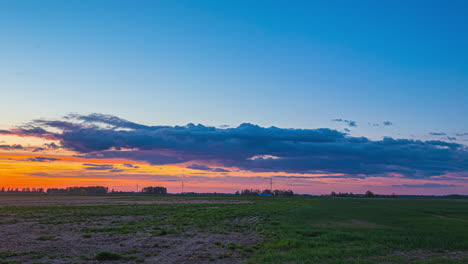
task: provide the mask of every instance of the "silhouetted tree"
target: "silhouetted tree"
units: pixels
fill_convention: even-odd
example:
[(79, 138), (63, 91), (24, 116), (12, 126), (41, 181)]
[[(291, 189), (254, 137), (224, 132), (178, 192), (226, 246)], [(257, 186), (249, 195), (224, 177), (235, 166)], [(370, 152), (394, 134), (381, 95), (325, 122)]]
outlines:
[(260, 190), (256, 189), (245, 189), (240, 191), (240, 195), (251, 196), (258, 196), (261, 192)]
[(274, 190), (273, 193), (274, 196), (294, 196), (294, 192), (291, 190)]
[(150, 194), (167, 194), (167, 189), (164, 187), (157, 186), (155, 187), (150, 186), (148, 187), (144, 187), (142, 190), (143, 193)]

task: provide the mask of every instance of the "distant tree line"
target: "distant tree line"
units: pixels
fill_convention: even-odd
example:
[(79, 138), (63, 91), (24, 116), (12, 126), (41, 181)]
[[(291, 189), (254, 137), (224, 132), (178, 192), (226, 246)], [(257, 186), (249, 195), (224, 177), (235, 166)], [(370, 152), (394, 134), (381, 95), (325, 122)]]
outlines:
[(277, 190), (279, 189), (274, 190), (266, 189), (262, 191), (261, 191), (258, 189), (243, 189), (245, 190), (237, 191), (236, 191), (235, 195), (250, 196), (258, 196), (262, 194), (265, 194), (273, 196), (294, 196), (294, 192), (291, 190)]
[(383, 195), (375, 194), (371, 191), (369, 190), (362, 194), (353, 194), (351, 191), (350, 193), (344, 192), (343, 193), (341, 192), (337, 193), (333, 191), (327, 196), (334, 197), (355, 197), (374, 198), (397, 198), (396, 194), (393, 193), (392, 195)]
[(79, 195), (98, 194), (106, 194), (108, 193), (108, 189), (107, 187), (99, 186), (93, 186), (81, 187), (75, 186), (77, 187), (56, 188), (51, 188), (47, 189), (47, 194), (70, 194)]
[[(59, 194), (84, 195), (107, 194), (135, 195), (136, 194), (167, 194), (167, 190), (165, 187), (157, 186), (152, 186), (144, 187), (141, 192), (129, 191), (117, 191), (113, 189), (109, 191), (108, 187), (100, 186), (90, 186), (82, 187), (74, 186), (76, 187), (58, 188), (49, 188), (49, 189), (29, 187), (24, 188), (8, 187), (0, 187), (0, 193), (11, 194), (21, 193), (24, 194)], [(454, 194), (442, 196), (424, 195), (401, 195), (397, 196), (396, 194), (384, 195), (376, 194), (369, 190), (362, 194), (357, 194), (345, 192), (339, 192), (337, 193), (333, 191), (328, 195), (321, 195), (327, 197), (348, 197), (371, 198), (424, 198), (447, 199), (468, 199), (468, 195), (464, 195)], [(276, 196), (295, 196), (294, 192), (291, 190), (274, 190), (266, 189), (262, 191), (258, 189), (244, 189), (235, 192), (235, 195), (246, 196), (257, 196), (261, 195)], [(202, 193), (188, 192), (184, 195), (231, 195), (233, 194), (221, 193)]]
[(468, 195), (450, 194), (452, 195), (450, 195), (443, 196), (450, 199), (468, 199)]
[(108, 187), (100, 186), (73, 186), (75, 187), (57, 188), (50, 188), (46, 189), (42, 188), (24, 188), (0, 187), (0, 193), (14, 193), (49, 194), (60, 194), (83, 195), (109, 194), (135, 194), (139, 193), (152, 194), (167, 194), (167, 188), (158, 186), (154, 187), (151, 186), (143, 188), (141, 192), (117, 191), (116, 192), (113, 188), (110, 192)]
[(45, 192), (43, 188), (12, 188), (8, 187), (8, 188), (3, 187), (1, 188), (0, 189), (0, 193), (45, 193)]
[(142, 189), (142, 193), (149, 194), (167, 194), (167, 189), (165, 187), (155, 186), (156, 187), (148, 186), (150, 187), (145, 187)]

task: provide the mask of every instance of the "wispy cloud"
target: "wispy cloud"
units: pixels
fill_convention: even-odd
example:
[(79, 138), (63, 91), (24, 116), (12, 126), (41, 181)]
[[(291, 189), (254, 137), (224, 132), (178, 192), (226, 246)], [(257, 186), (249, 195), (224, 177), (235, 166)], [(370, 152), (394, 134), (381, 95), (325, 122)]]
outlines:
[(274, 178), (296, 179), (345, 179), (352, 178), (359, 179), (363, 179), (367, 178), (365, 176), (355, 175), (333, 175), (315, 176), (285, 176), (282, 175), (278, 176), (274, 176)]
[(192, 164), (186, 167), (187, 168), (193, 169), (195, 170), (199, 170), (215, 172), (229, 172), (229, 170), (221, 168), (215, 168), (209, 167), (205, 165), (199, 164)]
[(429, 183), (425, 183), (423, 184), (408, 184), (396, 185), (392, 185), (392, 187), (396, 187), (413, 188), (435, 188), (454, 187), (458, 187), (461, 185), (447, 184)]
[(124, 164), (121, 165), (128, 168), (141, 168), (139, 166), (128, 163), (124, 163)]
[(340, 119), (332, 119), (332, 121), (337, 122), (342, 122), (346, 123), (349, 127), (357, 127), (357, 122), (352, 120), (347, 120), (339, 118)]
[(444, 132), (431, 132), (428, 134), (435, 136), (443, 136), (448, 135)]
[(391, 126), (394, 124), (392, 122), (388, 121), (384, 121), (383, 124), (385, 126)]
[(104, 164), (99, 164), (85, 163), (82, 165), (86, 167), (84, 168), (87, 170), (112, 170), (114, 169), (114, 165)]
[(61, 160), (61, 159), (45, 157), (34, 157), (32, 158), (28, 158), (27, 161), (38, 162), (48, 162), (57, 161)]

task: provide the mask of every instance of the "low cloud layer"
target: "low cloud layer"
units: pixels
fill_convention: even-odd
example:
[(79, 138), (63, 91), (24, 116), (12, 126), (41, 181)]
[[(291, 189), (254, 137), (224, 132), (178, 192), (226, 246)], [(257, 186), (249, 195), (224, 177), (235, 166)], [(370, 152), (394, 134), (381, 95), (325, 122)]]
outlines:
[(87, 170), (93, 170), (102, 171), (115, 169), (113, 165), (103, 164), (99, 164), (85, 163), (82, 165), (86, 167), (84, 168)]
[(457, 187), (460, 185), (448, 184), (429, 183), (424, 183), (426, 184), (408, 184), (396, 185), (392, 185), (392, 187), (397, 187), (414, 188), (436, 188), (453, 187)]
[(4, 145), (0, 145), (0, 149), (7, 150), (19, 150), (24, 149), (23, 146), (18, 144), (10, 145), (2, 144)]
[(48, 162), (57, 161), (61, 160), (56, 158), (42, 157), (35, 157), (27, 159), (27, 161), (38, 162)]
[[(465, 145), (438, 140), (424, 141), (409, 139), (386, 138), (374, 141), (364, 137), (352, 137), (345, 133), (328, 128), (312, 129), (287, 129), (275, 127), (261, 127), (253, 124), (245, 123), (233, 128), (221, 128), (190, 124), (183, 126), (149, 126), (132, 122), (113, 116), (98, 114), (84, 115), (72, 114), (61, 120), (36, 120), (25, 126), (12, 129), (1, 133), (22, 136), (30, 136), (59, 141), (62, 148), (77, 152), (80, 156), (92, 158), (114, 158), (141, 161), (156, 165), (184, 163), (190, 162), (192, 169), (211, 171), (224, 168), (211, 168), (202, 164), (216, 164), (220, 167), (232, 167), (255, 172), (322, 173), (338, 173), (346, 175), (342, 177), (384, 176), (393, 173), (397, 173), (409, 178), (426, 178), (454, 172), (468, 172), (468, 151)], [(108, 170), (115, 169), (104, 165), (86, 164), (87, 170)], [(350, 120), (341, 120), (350, 126)], [(255, 157), (276, 157), (274, 158), (253, 158)]]
[(215, 172), (228, 172), (230, 171), (222, 168), (215, 168), (209, 167), (205, 165), (197, 164), (193, 164), (186, 167), (191, 169), (198, 170), (199, 170)]

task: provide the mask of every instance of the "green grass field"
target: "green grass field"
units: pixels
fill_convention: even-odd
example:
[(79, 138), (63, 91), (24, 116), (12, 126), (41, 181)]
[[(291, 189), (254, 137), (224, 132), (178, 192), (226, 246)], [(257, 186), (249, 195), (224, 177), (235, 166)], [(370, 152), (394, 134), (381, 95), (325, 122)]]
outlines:
[[(35, 236), (34, 246), (40, 249), (44, 242), (48, 246), (69, 241), (76, 243), (92, 243), (93, 239), (119, 238), (125, 244), (125, 236), (146, 235), (153, 247), (141, 250), (142, 244), (134, 244), (132, 248), (112, 246), (84, 250), (79, 254), (62, 248), (63, 254), (22, 250), (13, 251), (5, 246), (0, 246), (0, 263), (50, 263), (76, 263), (108, 261), (128, 263), (176, 263), (184, 260), (195, 263), (215, 262), (222, 263), (391, 263), (468, 263), (468, 200), (416, 199), (310, 198), (236, 197), (131, 196), (120, 198), (130, 203), (119, 205), (65, 206), (0, 206), (0, 237), (6, 237), (1, 233), (26, 223), (35, 231), (27, 237), (17, 239), (30, 239)], [(199, 244), (189, 256), (177, 256), (177, 243), (165, 245), (171, 238), (185, 240), (194, 239), (205, 236), (205, 241), (192, 243)], [(144, 204), (131, 202), (149, 202), (154, 200), (165, 200), (166, 204)], [(170, 203), (170, 202), (203, 200), (205, 203)], [(253, 236), (253, 243), (235, 242)], [(114, 260), (99, 259), (114, 252)], [(34, 253), (42, 256), (36, 259), (30, 256)], [(165, 250), (173, 250), (171, 254), (165, 255)], [(234, 200), (249, 203), (230, 203)], [(0, 238), (0, 244), (8, 242)]]

